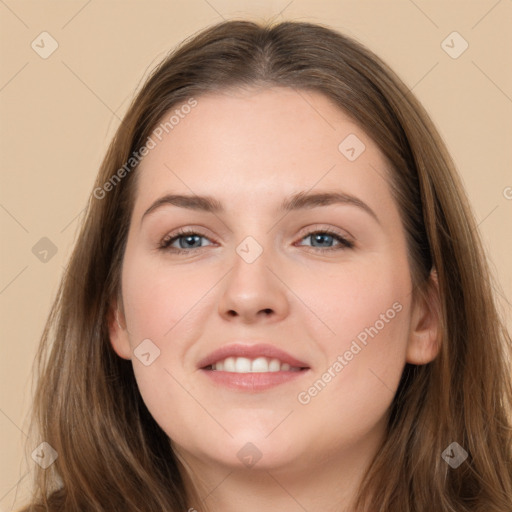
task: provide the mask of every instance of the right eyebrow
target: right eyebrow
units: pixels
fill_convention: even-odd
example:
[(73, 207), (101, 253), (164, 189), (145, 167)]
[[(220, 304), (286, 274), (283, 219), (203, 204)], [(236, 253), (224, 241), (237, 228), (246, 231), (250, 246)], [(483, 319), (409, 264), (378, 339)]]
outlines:
[(144, 213), (142, 219), (147, 215), (163, 205), (167, 204), (183, 208), (207, 212), (214, 213), (224, 213), (224, 208), (218, 200), (210, 196), (186, 195), (168, 194), (156, 200)]

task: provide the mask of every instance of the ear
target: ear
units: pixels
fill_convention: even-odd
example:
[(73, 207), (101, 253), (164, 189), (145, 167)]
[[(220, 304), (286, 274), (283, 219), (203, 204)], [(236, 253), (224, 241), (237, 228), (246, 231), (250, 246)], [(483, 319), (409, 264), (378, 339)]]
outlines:
[(440, 351), (441, 343), (441, 303), (437, 273), (434, 268), (429, 277), (424, 296), (419, 295), (414, 302), (412, 310), (409, 338), (407, 349), (406, 359), (409, 364), (420, 365), (426, 364), (434, 360)]
[(132, 351), (130, 345), (124, 312), (119, 310), (117, 300), (110, 305), (108, 316), (108, 325), (110, 342), (115, 352), (122, 358), (127, 359), (131, 359), (132, 355)]

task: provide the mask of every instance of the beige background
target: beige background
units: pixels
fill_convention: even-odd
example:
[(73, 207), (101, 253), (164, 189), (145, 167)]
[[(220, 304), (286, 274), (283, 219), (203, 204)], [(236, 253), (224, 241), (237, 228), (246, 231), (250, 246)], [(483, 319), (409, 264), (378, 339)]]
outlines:
[[(224, 18), (311, 20), (325, 23), (365, 43), (391, 65), (426, 106), (452, 153), (468, 191), (498, 281), (510, 327), (512, 295), (512, 269), (510, 263), (512, 223), (512, 187), (511, 156), (512, 134), (512, 68), (509, 50), (512, 46), (512, 0), (452, 1), (335, 1), (289, 0), (260, 2), (224, 0), (110, 1), (28, 1), (0, 0), (2, 63), (0, 74), (0, 135), (2, 182), (0, 193), (0, 220), (3, 240), (1, 256), (0, 295), (2, 326), (0, 362), (0, 511), (11, 511), (21, 504), (35, 462), (23, 455), (25, 442), (29, 454), (42, 440), (27, 440), (26, 435), (31, 393), (31, 365), (42, 329), (76, 233), (101, 158), (135, 90), (150, 68), (184, 37)], [(455, 30), (470, 44), (456, 60), (445, 52), (440, 43)], [(45, 30), (59, 43), (56, 51), (45, 60), (30, 47), (33, 41), (42, 47), (40, 34)], [(31, 250), (42, 237), (50, 238), (58, 252), (44, 263)], [(453, 42), (454, 51), (462, 48), (460, 39)], [(45, 39), (45, 49), (49, 50), (49, 39)]]

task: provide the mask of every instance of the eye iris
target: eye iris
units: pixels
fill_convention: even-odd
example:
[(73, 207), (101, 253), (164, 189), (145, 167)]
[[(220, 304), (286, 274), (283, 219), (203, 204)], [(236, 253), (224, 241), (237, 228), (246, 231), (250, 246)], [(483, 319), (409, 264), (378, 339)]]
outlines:
[[(196, 241), (202, 237), (199, 235), (186, 235), (180, 237), (180, 246), (182, 246), (181, 241), (184, 240), (187, 245), (184, 247), (180, 247), (183, 248), (188, 248), (192, 247), (194, 242), (190, 240), (196, 239)], [(192, 242), (191, 243), (191, 245), (189, 245), (189, 242)], [(200, 245), (200, 239), (199, 241), (199, 247)]]
[(317, 235), (312, 235), (315, 241), (320, 243), (325, 242), (325, 238), (327, 237), (332, 239), (332, 235), (324, 234), (315, 234)]

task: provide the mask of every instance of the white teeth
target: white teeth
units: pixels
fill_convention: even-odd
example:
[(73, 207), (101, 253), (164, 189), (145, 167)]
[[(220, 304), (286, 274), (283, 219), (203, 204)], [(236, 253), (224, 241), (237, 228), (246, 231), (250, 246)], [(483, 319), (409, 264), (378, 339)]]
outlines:
[[(266, 358), (264, 357), (260, 357), (252, 361), (251, 370), (253, 372), (268, 372), (269, 370), (269, 364)], [(279, 366), (278, 368), (277, 372), (279, 370)]]
[(279, 371), (281, 368), (281, 364), (279, 360), (277, 359), (271, 359), (268, 365), (268, 371), (272, 372)]
[(231, 357), (229, 357), (225, 359), (223, 363), (223, 370), (227, 372), (235, 372), (235, 358)]
[(247, 358), (242, 357), (238, 357), (235, 361), (235, 372), (240, 373), (246, 373), (251, 371), (251, 360)]
[(211, 366), (212, 370), (239, 373), (260, 373), (284, 371), (299, 371), (301, 368), (291, 367), (288, 363), (283, 363), (278, 359), (275, 358), (271, 359), (264, 357), (259, 357), (255, 359), (251, 359), (244, 357), (229, 357), (224, 360), (216, 363)]

